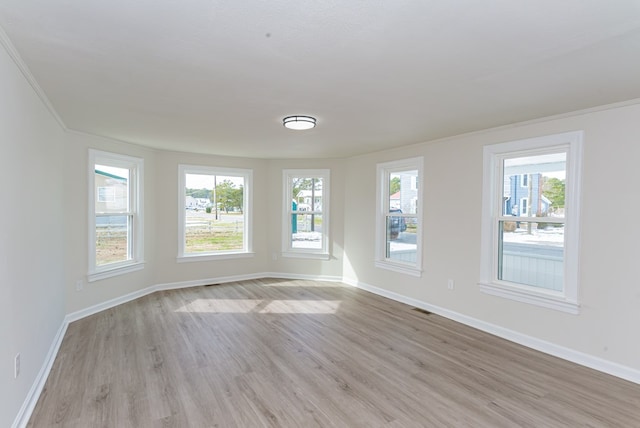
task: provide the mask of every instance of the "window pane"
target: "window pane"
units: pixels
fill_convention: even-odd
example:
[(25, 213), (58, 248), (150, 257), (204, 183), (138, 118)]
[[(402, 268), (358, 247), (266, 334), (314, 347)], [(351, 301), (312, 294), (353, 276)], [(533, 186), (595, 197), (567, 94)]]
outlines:
[(548, 216), (564, 218), (565, 199), (566, 153), (560, 153), (504, 159), (503, 190), (503, 215), (509, 215), (527, 217), (541, 217)]
[(244, 177), (203, 174), (185, 174), (185, 253), (199, 253), (244, 250)]
[(127, 212), (130, 210), (129, 205), (129, 191), (130, 173), (129, 169), (96, 164), (95, 167), (95, 209), (96, 213), (106, 213)]
[(188, 210), (186, 213), (185, 236), (185, 253), (197, 253), (236, 250), (242, 250), (244, 247), (244, 217), (242, 213), (236, 212), (228, 212), (221, 211), (216, 214), (213, 210), (207, 213), (208, 210)]
[(130, 216), (114, 215), (96, 216), (96, 266), (125, 261), (130, 259), (129, 244), (130, 237), (128, 231), (132, 220)]
[(323, 209), (323, 202), (322, 198), (323, 192), (323, 179), (320, 177), (292, 177), (290, 182), (293, 202), (292, 209), (295, 211), (317, 211), (321, 212)]
[(323, 223), (321, 214), (292, 214), (292, 229), (291, 244), (292, 248), (315, 249), (322, 249), (322, 241)]
[(555, 223), (506, 221), (499, 221), (499, 230), (498, 279), (555, 291), (563, 291), (564, 231), (564, 225)]
[(417, 247), (417, 217), (409, 217), (387, 216), (386, 241), (386, 258), (391, 260), (414, 264), (416, 263)]
[(329, 213), (324, 210), (328, 208), (330, 194), (330, 171), (323, 169), (311, 169), (289, 170), (284, 169), (282, 174), (285, 186), (284, 203), (284, 215), (282, 219), (283, 247), (283, 255), (294, 257), (326, 258), (328, 251), (328, 243)]
[(389, 175), (389, 210), (392, 212), (399, 210), (404, 213), (409, 214), (417, 214), (417, 184), (418, 170), (407, 170), (409, 171), (394, 172)]

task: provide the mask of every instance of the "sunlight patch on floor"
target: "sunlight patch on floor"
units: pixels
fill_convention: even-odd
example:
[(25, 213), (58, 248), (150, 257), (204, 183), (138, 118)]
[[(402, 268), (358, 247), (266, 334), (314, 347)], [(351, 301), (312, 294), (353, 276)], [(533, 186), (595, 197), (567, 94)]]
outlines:
[(340, 301), (336, 300), (282, 300), (260, 299), (196, 299), (190, 303), (176, 310), (176, 312), (195, 313), (250, 313), (293, 314), (331, 314), (336, 313), (340, 305)]

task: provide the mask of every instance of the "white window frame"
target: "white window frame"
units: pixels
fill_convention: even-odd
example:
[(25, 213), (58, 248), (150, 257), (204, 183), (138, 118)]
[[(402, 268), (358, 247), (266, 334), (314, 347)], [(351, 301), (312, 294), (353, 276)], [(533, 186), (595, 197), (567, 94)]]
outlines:
[[(579, 274), (580, 189), (581, 185), (582, 153), (583, 131), (570, 132), (485, 146), (484, 155), (482, 220), (481, 242), (482, 244), (479, 288), (485, 293), (517, 301), (578, 315), (580, 308), (578, 296)], [(508, 216), (502, 216), (503, 205), (501, 199), (503, 189), (502, 166), (503, 159), (516, 156), (531, 156), (559, 152), (566, 152), (566, 171), (564, 233), (564, 282), (562, 291), (553, 291), (497, 279), (498, 275), (498, 223), (502, 220), (508, 220)]]
[[(253, 208), (252, 203), (253, 171), (248, 169), (180, 164), (178, 168), (178, 249), (177, 262), (194, 262), (252, 257), (256, 256), (252, 248), (252, 232)], [(242, 250), (219, 251), (192, 253), (185, 253), (186, 247), (185, 235), (186, 207), (186, 174), (196, 174), (222, 176), (235, 176), (244, 178), (243, 189), (243, 246)]]
[[(329, 238), (330, 234), (330, 169), (283, 169), (283, 205), (282, 228), (282, 251), (281, 255), (284, 257), (329, 260), (330, 258)], [(321, 210), (315, 210), (314, 201), (312, 201), (311, 211), (304, 211), (304, 214), (317, 214), (322, 215), (322, 229), (321, 248), (317, 249), (309, 248), (294, 248), (291, 241), (292, 233), (292, 224), (291, 219), (294, 214), (291, 201), (292, 189), (292, 178), (322, 178), (322, 206)]]
[[(374, 263), (376, 267), (414, 276), (421, 277), (422, 273), (422, 246), (423, 188), (422, 182), (424, 157), (415, 157), (377, 164), (376, 221), (375, 246), (375, 256)], [(390, 176), (395, 173), (409, 170), (418, 170), (418, 176), (415, 182), (416, 186), (417, 198), (416, 214), (404, 213), (398, 213), (397, 216), (410, 217), (415, 217), (417, 222), (416, 251), (416, 264), (398, 261), (387, 258), (386, 243), (386, 219), (390, 209), (389, 190)]]
[[(89, 149), (88, 176), (89, 245), (89, 263), (87, 280), (91, 282), (135, 271), (144, 269), (144, 237), (143, 192), (144, 160), (140, 158), (92, 149)], [(128, 260), (100, 266), (96, 266), (96, 216), (100, 214), (95, 211), (96, 204), (95, 171), (96, 164), (105, 165), (128, 169), (130, 173), (129, 181), (129, 198), (130, 204), (129, 211), (121, 213), (131, 218), (130, 226), (128, 230)]]

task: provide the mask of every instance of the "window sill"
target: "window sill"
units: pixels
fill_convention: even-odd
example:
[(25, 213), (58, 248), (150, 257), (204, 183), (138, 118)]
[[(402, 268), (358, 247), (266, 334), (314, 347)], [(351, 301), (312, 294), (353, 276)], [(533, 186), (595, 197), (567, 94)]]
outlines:
[(330, 260), (330, 254), (326, 253), (321, 253), (299, 252), (288, 251), (282, 253), (281, 256), (287, 258), (315, 259), (316, 260)]
[(87, 277), (87, 282), (92, 282), (124, 274), (133, 272), (144, 269), (144, 261), (140, 262), (128, 263), (124, 265), (115, 266), (108, 269), (103, 270), (96, 272), (90, 272)]
[(509, 285), (497, 283), (479, 282), (480, 290), (484, 293), (512, 300), (530, 304), (560, 311), (576, 315), (580, 313), (580, 305), (576, 302), (569, 300), (561, 294), (553, 292), (546, 292), (542, 290), (535, 290), (528, 287), (522, 287), (515, 285)]
[(209, 253), (200, 255), (195, 254), (191, 254), (182, 256), (178, 256), (176, 259), (177, 263), (201, 262), (208, 261), (212, 261), (234, 259), (251, 258), (255, 256), (255, 253), (251, 252), (242, 252), (234, 253), (231, 252), (227, 253), (213, 254)]
[(418, 277), (422, 277), (422, 270), (418, 268), (410, 266), (378, 260), (374, 262), (375, 267), (388, 270), (413, 276)]

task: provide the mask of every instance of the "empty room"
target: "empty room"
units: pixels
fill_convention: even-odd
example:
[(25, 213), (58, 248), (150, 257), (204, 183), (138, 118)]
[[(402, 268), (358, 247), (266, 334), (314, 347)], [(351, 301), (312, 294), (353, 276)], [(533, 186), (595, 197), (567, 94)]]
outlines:
[(0, 216), (0, 427), (28, 427), (640, 427), (640, 371), (639, 191), (634, 176), (640, 157), (640, 8), (638, 0), (412, 1), (115, 1), (1, 0), (0, 11), (0, 177), (3, 189)]

